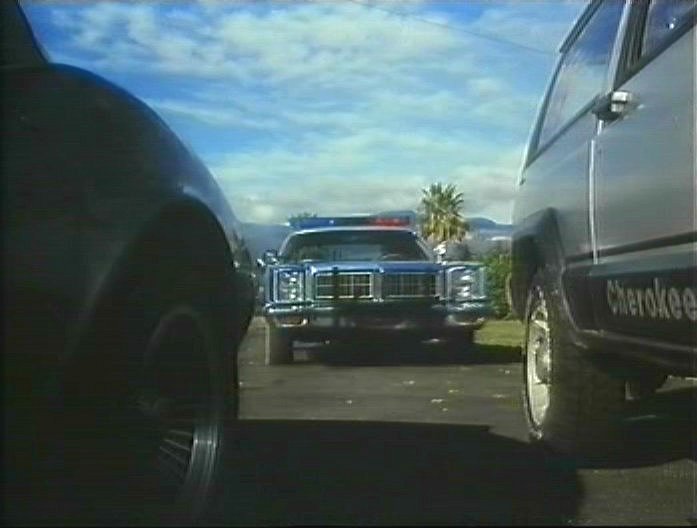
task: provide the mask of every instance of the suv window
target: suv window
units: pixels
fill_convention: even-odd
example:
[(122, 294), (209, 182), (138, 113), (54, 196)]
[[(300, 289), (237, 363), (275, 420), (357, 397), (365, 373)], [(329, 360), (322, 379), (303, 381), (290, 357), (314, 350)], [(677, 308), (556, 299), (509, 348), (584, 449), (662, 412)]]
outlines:
[(642, 49), (642, 55), (649, 54), (663, 43), (668, 37), (672, 33), (687, 19), (688, 14), (695, 6), (694, 0), (653, 0), (650, 5), (647, 16)]
[(607, 0), (601, 3), (574, 41), (568, 48), (562, 60), (557, 73), (555, 83), (550, 94), (546, 113), (540, 134), (539, 143), (544, 144), (597, 95), (603, 86), (624, 3), (617, 0)]

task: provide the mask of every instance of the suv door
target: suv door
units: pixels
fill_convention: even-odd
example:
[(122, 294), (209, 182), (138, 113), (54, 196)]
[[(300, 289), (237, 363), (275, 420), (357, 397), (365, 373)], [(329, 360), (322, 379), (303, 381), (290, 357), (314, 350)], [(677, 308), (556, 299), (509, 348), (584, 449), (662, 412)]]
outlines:
[(562, 55), (544, 102), (529, 148), (528, 157), (515, 201), (514, 220), (519, 228), (536, 215), (550, 208), (554, 209), (564, 256), (568, 258), (589, 257), (591, 253), (591, 235), (589, 231), (589, 148), (597, 128), (597, 119), (591, 111), (596, 97), (607, 90), (607, 75), (616, 59), (613, 53), (625, 3), (615, 0), (596, 0), (586, 11), (561, 48)]
[(631, 29), (626, 35), (625, 64), (620, 66), (613, 93), (618, 94), (615, 112), (601, 106), (596, 109), (604, 118), (597, 134), (594, 171), (595, 233), (594, 247), (597, 264), (591, 273), (594, 287), (593, 302), (598, 324), (602, 329), (686, 344), (695, 343), (694, 324), (697, 319), (697, 310), (694, 291), (695, 273), (695, 110), (694, 103), (695, 61), (694, 0), (650, 0), (633, 6)]

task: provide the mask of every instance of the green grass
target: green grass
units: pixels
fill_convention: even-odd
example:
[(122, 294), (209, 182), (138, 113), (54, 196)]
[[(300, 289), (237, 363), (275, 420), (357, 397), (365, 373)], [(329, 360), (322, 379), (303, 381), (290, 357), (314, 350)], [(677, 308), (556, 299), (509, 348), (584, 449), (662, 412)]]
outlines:
[(517, 347), (521, 345), (523, 337), (523, 326), (518, 320), (491, 320), (486, 323), (482, 329), (476, 332), (476, 341), (481, 344)]

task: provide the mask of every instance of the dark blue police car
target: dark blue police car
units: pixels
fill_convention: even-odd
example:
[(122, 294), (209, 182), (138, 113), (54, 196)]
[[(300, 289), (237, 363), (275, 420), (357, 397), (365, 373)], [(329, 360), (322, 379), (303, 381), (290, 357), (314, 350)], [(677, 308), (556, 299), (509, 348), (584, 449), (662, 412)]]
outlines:
[(362, 216), (309, 218), (301, 220), (294, 226), (298, 229), (287, 237), (279, 251), (267, 250), (258, 264), (264, 268), (264, 305), (262, 311), (266, 321), (266, 364), (292, 363), (294, 341), (342, 340), (359, 337), (375, 337), (406, 338), (412, 341), (431, 338), (445, 338), (467, 345), (472, 342), (474, 331), (482, 326), (491, 309), (486, 287), (485, 267), (477, 262), (440, 262), (430, 248), (411, 226), (409, 217), (368, 215)]

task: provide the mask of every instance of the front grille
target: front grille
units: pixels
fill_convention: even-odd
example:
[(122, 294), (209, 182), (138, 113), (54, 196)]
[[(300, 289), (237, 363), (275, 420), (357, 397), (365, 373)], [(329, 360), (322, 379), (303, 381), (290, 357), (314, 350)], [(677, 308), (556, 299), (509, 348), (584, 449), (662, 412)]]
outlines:
[(344, 299), (365, 299), (373, 297), (372, 274), (363, 272), (340, 272), (335, 275), (334, 273), (318, 273), (315, 277), (315, 298), (320, 299), (331, 299), (335, 298)]
[(383, 276), (382, 293), (385, 298), (424, 297), (436, 297), (436, 275), (432, 273), (388, 273)]

